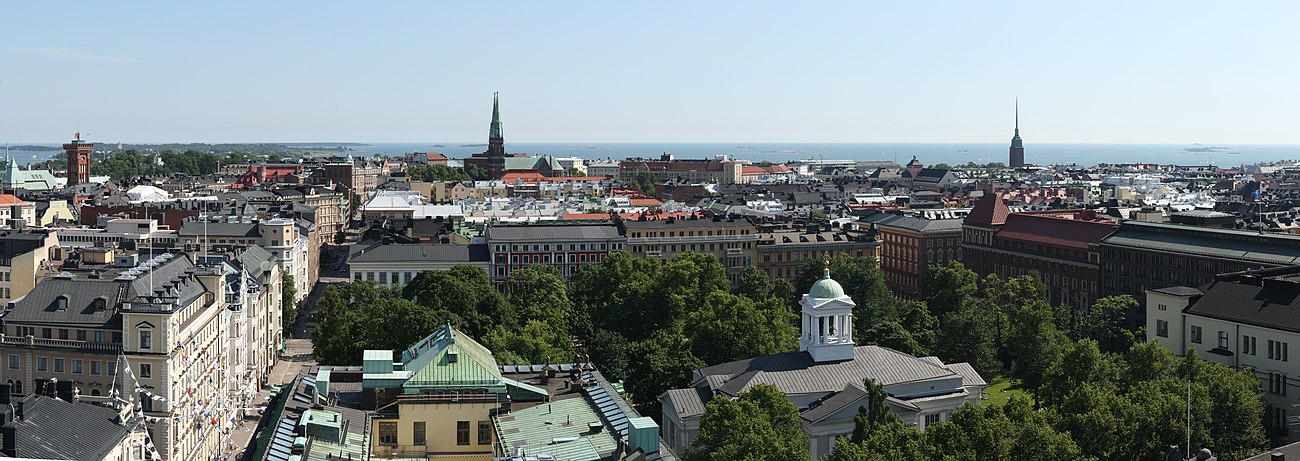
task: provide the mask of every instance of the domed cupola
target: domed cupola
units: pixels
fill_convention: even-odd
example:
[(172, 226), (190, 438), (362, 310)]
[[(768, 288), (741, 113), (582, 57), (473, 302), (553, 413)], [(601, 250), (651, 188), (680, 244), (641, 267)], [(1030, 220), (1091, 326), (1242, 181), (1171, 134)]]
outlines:
[(800, 350), (808, 352), (815, 362), (824, 362), (850, 360), (854, 358), (854, 348), (852, 314), (855, 304), (838, 282), (831, 278), (828, 261), (824, 268), (824, 276), (814, 284), (801, 301), (802, 308)]

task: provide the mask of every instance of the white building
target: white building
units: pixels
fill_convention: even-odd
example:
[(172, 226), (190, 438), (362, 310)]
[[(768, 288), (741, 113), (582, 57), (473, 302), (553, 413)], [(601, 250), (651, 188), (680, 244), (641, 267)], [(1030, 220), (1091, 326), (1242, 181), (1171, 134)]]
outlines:
[(661, 395), (663, 441), (677, 453), (684, 453), (690, 450), (696, 438), (707, 401), (713, 398), (733, 398), (757, 384), (776, 385), (800, 411), (803, 428), (809, 436), (809, 450), (813, 460), (829, 455), (836, 437), (850, 435), (854, 428), (853, 418), (860, 407), (867, 406), (868, 394), (862, 383), (868, 378), (882, 385), (890, 408), (905, 424), (920, 429), (947, 419), (951, 411), (966, 403), (978, 403), (987, 384), (968, 363), (945, 364), (935, 357), (918, 358), (892, 349), (876, 346), (855, 346), (853, 336), (852, 300), (830, 276), (828, 268), (823, 279), (817, 282), (802, 299), (800, 350), (717, 365), (695, 370), (690, 388), (670, 390)]
[(482, 244), (459, 245), (445, 244), (438, 245), (424, 244), (384, 244), (378, 241), (362, 242), (352, 246), (348, 259), (348, 265), (353, 281), (373, 281), (382, 286), (390, 288), (399, 288), (405, 285), (422, 271), (431, 271), (448, 270), (457, 265), (469, 265), (482, 268), (486, 274), (489, 270), (489, 256), (487, 246)]
[(1298, 413), (1293, 407), (1300, 404), (1300, 352), (1291, 353), (1292, 345), (1300, 346), (1300, 305), (1300, 265), (1281, 268), (1219, 275), (1214, 282), (1200, 288), (1174, 287), (1146, 291), (1147, 336), (1180, 356), (1194, 350), (1204, 359), (1236, 369), (1251, 368), (1261, 383), (1266, 407), (1266, 422), (1272, 434), (1294, 440), (1288, 428), (1287, 417)]

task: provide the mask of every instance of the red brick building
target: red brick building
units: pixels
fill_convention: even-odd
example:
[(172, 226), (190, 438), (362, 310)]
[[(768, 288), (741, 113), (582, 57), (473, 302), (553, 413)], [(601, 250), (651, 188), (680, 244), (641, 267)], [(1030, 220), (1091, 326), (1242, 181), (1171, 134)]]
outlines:
[(1035, 271), (1041, 275), (1049, 293), (1049, 300), (1053, 305), (1088, 306), (1100, 296), (1100, 241), (1119, 227), (1116, 223), (1098, 216), (1094, 210), (1058, 210), (1010, 213), (1005, 200), (994, 194), (989, 194), (979, 201), (963, 223), (962, 248), (962, 263), (982, 277), (992, 273), (1004, 278), (1028, 274)]
[(67, 182), (66, 187), (69, 187), (89, 182), (91, 154), (93, 151), (94, 144), (86, 142), (80, 138), (80, 134), (78, 131), (75, 135), (74, 140), (62, 146), (67, 157)]

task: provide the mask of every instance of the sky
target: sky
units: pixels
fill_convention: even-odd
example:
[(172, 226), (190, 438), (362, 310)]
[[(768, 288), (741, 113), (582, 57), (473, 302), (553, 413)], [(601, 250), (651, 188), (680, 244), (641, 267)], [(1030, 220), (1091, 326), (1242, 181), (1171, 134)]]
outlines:
[(0, 32), (0, 142), (60, 143), (79, 130), (99, 142), (486, 142), (493, 93), (499, 91), (506, 142), (884, 142), (969, 143), (1010, 141), (1017, 97), (1024, 143), (1300, 144), (1300, 40), (1294, 32), (1300, 1), (884, 2), (795, 2), (785, 1), (528, 2), (6, 2)]

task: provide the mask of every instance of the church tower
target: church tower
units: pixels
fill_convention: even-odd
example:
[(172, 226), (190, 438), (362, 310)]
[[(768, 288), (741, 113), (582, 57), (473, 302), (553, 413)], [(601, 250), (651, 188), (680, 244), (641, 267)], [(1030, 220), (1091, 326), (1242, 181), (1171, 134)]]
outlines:
[(1025, 166), (1024, 155), (1024, 151), (1018, 125), (1018, 101), (1017, 99), (1015, 113), (1015, 131), (1011, 142), (1009, 164), (1009, 168), (1021, 168)]
[(854, 349), (852, 311), (855, 305), (850, 296), (846, 295), (840, 284), (830, 277), (829, 264), (827, 261), (823, 278), (815, 283), (810, 290), (801, 300), (802, 311), (800, 351), (807, 351), (815, 362), (828, 362), (850, 360), (854, 359)]
[(505, 171), (505, 153), (503, 132), (500, 118), (498, 98), (497, 93), (494, 93), (493, 107), (489, 133), (489, 142), (487, 151), (485, 151), (485, 156), (487, 157), (486, 168), (489, 178), (496, 179), (504, 175)]

